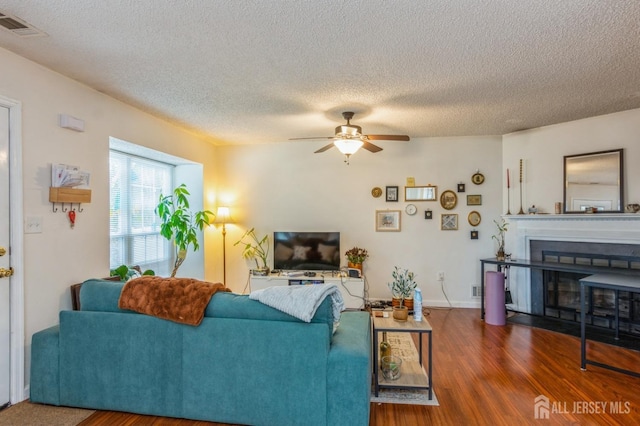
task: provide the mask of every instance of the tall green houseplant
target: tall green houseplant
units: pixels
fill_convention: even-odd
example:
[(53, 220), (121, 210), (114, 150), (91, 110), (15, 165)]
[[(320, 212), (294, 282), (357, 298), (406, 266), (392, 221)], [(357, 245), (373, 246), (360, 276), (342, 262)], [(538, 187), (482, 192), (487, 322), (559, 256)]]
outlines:
[(199, 245), (197, 237), (197, 230), (202, 231), (205, 226), (209, 226), (211, 221), (215, 215), (210, 210), (204, 210), (195, 212), (191, 212), (188, 197), (190, 194), (185, 184), (182, 184), (173, 190), (173, 194), (164, 196), (162, 193), (155, 211), (161, 220), (161, 235), (168, 240), (174, 242), (175, 252), (175, 261), (171, 276), (174, 278), (178, 270), (186, 258), (188, 249), (191, 247), (194, 252), (199, 249)]

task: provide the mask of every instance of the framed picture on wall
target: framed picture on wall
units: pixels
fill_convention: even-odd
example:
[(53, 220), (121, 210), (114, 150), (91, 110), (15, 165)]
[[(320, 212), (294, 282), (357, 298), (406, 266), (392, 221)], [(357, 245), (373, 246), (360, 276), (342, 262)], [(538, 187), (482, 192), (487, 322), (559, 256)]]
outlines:
[(389, 202), (397, 202), (398, 200), (398, 191), (399, 187), (397, 186), (386, 186), (386, 201)]
[(457, 194), (450, 190), (446, 190), (441, 194), (440, 199), (441, 206), (445, 209), (448, 210), (454, 209), (457, 203)]
[(458, 228), (458, 214), (441, 214), (441, 230), (457, 230)]
[(399, 232), (401, 229), (401, 210), (377, 210), (375, 218), (375, 228), (377, 232)]
[(472, 205), (482, 205), (482, 195), (476, 194), (474, 195), (467, 195), (467, 205), (471, 206)]

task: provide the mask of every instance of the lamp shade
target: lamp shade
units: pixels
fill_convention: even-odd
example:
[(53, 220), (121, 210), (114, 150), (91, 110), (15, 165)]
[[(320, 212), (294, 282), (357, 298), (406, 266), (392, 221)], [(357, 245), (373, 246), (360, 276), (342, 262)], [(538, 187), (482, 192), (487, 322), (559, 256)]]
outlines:
[(216, 216), (214, 222), (216, 224), (222, 224), (231, 223), (234, 221), (233, 220), (230, 215), (230, 211), (229, 207), (221, 206), (220, 205), (217, 209)]
[(359, 150), (363, 143), (360, 139), (338, 139), (334, 141), (334, 145), (339, 149), (342, 154), (349, 155), (353, 154)]

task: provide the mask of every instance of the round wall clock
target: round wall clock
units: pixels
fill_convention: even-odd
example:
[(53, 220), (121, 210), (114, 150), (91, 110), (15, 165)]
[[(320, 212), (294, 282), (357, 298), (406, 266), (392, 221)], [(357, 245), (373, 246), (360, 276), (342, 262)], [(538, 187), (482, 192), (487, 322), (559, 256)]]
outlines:
[(484, 175), (477, 171), (476, 173), (472, 175), (471, 179), (474, 184), (479, 185), (483, 183), (485, 179)]
[(481, 216), (479, 212), (475, 211), (471, 211), (468, 216), (468, 221), (471, 226), (476, 226), (480, 224), (481, 220)]
[(450, 190), (446, 190), (441, 194), (440, 198), (440, 202), (442, 207), (447, 210), (451, 210), (452, 209), (456, 206), (457, 202), (457, 197), (456, 193)]
[(411, 215), (415, 215), (417, 211), (417, 207), (413, 204), (410, 204), (406, 206), (405, 210), (407, 214)]
[(382, 194), (382, 189), (378, 187), (374, 187), (371, 191), (372, 196), (375, 198), (379, 198)]

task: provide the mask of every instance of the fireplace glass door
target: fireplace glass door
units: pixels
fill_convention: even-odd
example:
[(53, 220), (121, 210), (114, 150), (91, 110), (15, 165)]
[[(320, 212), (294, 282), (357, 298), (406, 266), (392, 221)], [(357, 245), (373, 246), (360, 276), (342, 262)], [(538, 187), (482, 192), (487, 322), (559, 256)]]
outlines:
[[(579, 280), (589, 275), (545, 270), (543, 274), (545, 287), (544, 291), (545, 315), (551, 317), (572, 321), (579, 321), (580, 309), (580, 285)], [(588, 322), (593, 325), (613, 329), (615, 326), (614, 322), (615, 312), (615, 294), (614, 290), (598, 288), (589, 288), (586, 297), (586, 303), (589, 308), (588, 317)], [(626, 292), (621, 291), (618, 296), (619, 302), (620, 331), (626, 332), (636, 335), (640, 335), (640, 293)]]

